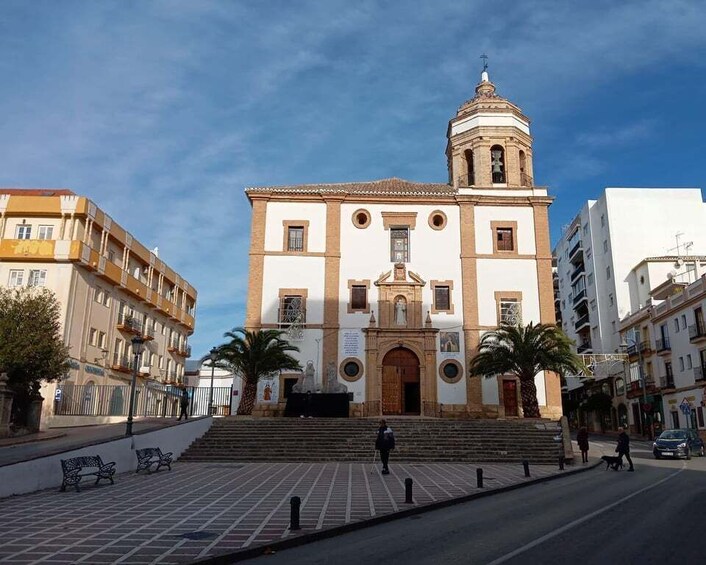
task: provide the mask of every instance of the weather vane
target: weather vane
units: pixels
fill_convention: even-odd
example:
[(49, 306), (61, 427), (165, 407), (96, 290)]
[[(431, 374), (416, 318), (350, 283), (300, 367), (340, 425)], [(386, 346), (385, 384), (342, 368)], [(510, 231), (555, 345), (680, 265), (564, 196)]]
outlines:
[(479, 57), (484, 61), (483, 66), (483, 71), (487, 71), (488, 67), (488, 62), (487, 64), (488, 56), (484, 53)]

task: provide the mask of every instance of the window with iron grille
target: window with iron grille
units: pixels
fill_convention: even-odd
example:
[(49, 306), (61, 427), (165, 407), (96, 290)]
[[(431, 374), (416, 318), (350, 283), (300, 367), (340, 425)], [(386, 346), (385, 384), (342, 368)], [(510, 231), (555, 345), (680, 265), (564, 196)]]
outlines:
[(497, 250), (499, 251), (514, 251), (514, 237), (512, 228), (496, 228)]
[(500, 301), (500, 324), (507, 325), (517, 326), (522, 324), (521, 309), (521, 303), (518, 299), (502, 298)]
[(409, 228), (393, 228), (390, 230), (391, 252), (391, 261), (395, 263), (404, 263), (409, 262)]
[(440, 311), (446, 311), (450, 310), (450, 290), (449, 286), (434, 286), (434, 309)]
[(305, 322), (305, 315), (303, 297), (298, 295), (285, 295), (281, 300), (279, 316), (279, 323), (283, 325), (300, 324)]
[(365, 310), (367, 307), (367, 287), (363, 285), (353, 285), (351, 288), (351, 310)]
[(289, 226), (288, 229), (288, 251), (300, 252), (304, 252), (304, 226)]

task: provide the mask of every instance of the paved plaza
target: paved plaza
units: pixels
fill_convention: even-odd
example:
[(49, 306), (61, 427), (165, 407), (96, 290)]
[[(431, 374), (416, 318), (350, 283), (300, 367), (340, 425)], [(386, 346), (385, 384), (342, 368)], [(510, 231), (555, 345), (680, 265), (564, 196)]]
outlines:
[[(177, 463), (171, 472), (164, 470), (150, 475), (129, 473), (117, 475), (115, 485), (93, 486), (89, 479), (80, 492), (49, 490), (0, 500), (0, 563), (112, 563), (151, 564), (188, 563), (196, 559), (230, 552), (283, 539), (294, 534), (289, 529), (290, 496), (301, 496), (301, 533), (308, 533), (400, 511), (415, 505), (424, 505), (476, 492), (476, 464), (391, 464), (392, 475), (384, 476), (369, 463)], [(526, 479), (520, 464), (483, 464), (486, 491), (561, 473), (556, 466), (531, 466), (531, 479)], [(404, 504), (404, 480), (410, 476), (414, 482), (414, 505)]]

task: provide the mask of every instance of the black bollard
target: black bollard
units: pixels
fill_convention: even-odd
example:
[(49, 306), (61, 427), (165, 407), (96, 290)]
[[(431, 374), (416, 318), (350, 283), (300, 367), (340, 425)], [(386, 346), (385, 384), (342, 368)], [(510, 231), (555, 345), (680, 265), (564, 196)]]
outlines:
[(483, 469), (481, 468), (477, 468), (477, 488), (483, 488)]
[(290, 515), (290, 530), (300, 530), (300, 510), (301, 500), (299, 496), (295, 496), (290, 499), (291, 508)]
[(564, 470), (564, 458), (565, 457), (561, 456), (559, 458), (559, 470)]
[(413, 504), (413, 480), (410, 478), (405, 478), (405, 504)]
[(524, 474), (525, 477), (530, 477), (529, 463), (527, 460), (523, 460)]

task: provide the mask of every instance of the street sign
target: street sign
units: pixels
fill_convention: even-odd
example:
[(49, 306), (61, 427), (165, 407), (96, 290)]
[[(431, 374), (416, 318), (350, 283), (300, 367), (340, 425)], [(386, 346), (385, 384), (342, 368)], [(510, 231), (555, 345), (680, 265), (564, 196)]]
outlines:
[(60, 389), (56, 389), (55, 392), (55, 401), (61, 401), (62, 395), (62, 390)]

